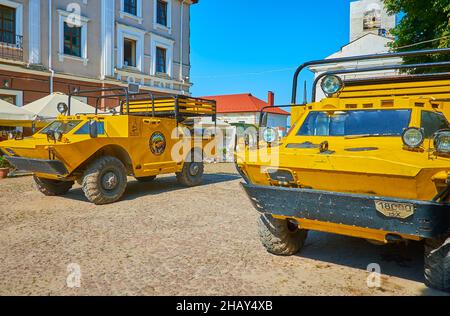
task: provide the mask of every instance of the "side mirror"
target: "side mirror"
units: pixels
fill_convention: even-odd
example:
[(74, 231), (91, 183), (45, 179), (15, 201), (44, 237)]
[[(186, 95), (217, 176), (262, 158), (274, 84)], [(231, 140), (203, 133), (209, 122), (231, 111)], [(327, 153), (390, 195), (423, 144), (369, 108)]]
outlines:
[(98, 136), (98, 128), (97, 121), (93, 120), (90, 120), (89, 123), (89, 134), (91, 138), (97, 138)]

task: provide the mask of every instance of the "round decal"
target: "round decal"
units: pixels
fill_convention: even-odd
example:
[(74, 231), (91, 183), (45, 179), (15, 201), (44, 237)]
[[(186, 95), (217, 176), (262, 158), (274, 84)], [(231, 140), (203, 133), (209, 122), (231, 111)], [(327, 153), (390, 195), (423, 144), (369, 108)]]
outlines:
[(151, 136), (150, 141), (150, 146), (151, 152), (155, 155), (162, 155), (164, 152), (166, 148), (166, 140), (163, 134), (159, 132), (156, 132)]

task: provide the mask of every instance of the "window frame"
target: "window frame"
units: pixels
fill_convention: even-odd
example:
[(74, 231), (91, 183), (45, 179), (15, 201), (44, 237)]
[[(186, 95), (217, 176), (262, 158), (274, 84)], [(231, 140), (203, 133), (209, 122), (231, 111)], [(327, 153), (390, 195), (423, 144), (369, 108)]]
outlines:
[(139, 24), (142, 24), (143, 22), (143, 18), (142, 11), (143, 13), (142, 4), (142, 0), (136, 0), (136, 14), (133, 14), (125, 11), (125, 0), (120, 0), (120, 18), (125, 19), (123, 18), (128, 18), (136, 20)]
[(157, 61), (156, 57), (157, 53), (157, 47), (162, 48), (166, 50), (166, 70), (165, 74), (170, 78), (174, 77), (173, 76), (173, 60), (174, 40), (154, 34), (152, 34), (151, 39), (151, 46), (152, 58), (151, 69), (150, 74), (154, 76), (158, 74), (157, 71)]
[[(136, 68), (137, 66), (137, 49), (136, 51), (137, 45), (137, 41), (133, 39), (125, 37), (124, 36), (123, 43), (123, 59), (124, 67)], [(125, 46), (127, 42), (133, 43), (132, 44), (131, 51), (132, 56), (134, 54), (131, 58), (133, 62), (130, 64), (129, 62), (126, 66), (126, 48)]]
[(8, 0), (0, 0), (0, 5), (7, 7), (8, 7), (15, 10), (15, 41), (14, 45), (18, 48), (21, 48), (20, 45), (19, 41), (17, 41), (17, 38), (23, 36), (23, 4)]
[[(68, 23), (64, 21), (64, 55), (75, 57), (82, 58), (82, 27), (74, 26), (75, 27), (70, 27)], [(70, 47), (69, 52), (65, 51), (68, 46), (66, 46), (66, 36), (70, 36)], [(77, 38), (79, 42), (79, 45), (73, 45), (73, 38)], [(74, 47), (78, 49), (78, 54), (75, 53), (74, 48)], [(74, 34), (74, 30), (76, 30), (78, 34)], [(66, 31), (70, 31), (70, 33), (66, 35)]]
[[(163, 47), (157, 46), (156, 47), (156, 52), (155, 50), (156, 58), (156, 63), (155, 68), (156, 74), (167, 74), (167, 49)], [(160, 60), (160, 57), (161, 57), (165, 60), (163, 60), (164, 65), (163, 66)], [(164, 71), (160, 71), (162, 70), (158, 67), (161, 67), (161, 65), (164, 69)], [(160, 55), (157, 53), (163, 53), (163, 56), (158, 56)]]
[(65, 24), (71, 13), (63, 10), (58, 10), (59, 18), (59, 47), (58, 51), (59, 61), (63, 63), (65, 59), (68, 59), (82, 61), (85, 66), (88, 64), (88, 39), (87, 35), (88, 31), (88, 22), (91, 20), (86, 17), (82, 16), (80, 17), (81, 39), (81, 57), (70, 55), (65, 54), (64, 46), (65, 38)]
[(154, 29), (158, 29), (170, 33), (168, 34), (172, 34), (172, 7), (173, 3), (172, 0), (160, 0), (166, 3), (167, 12), (166, 15), (166, 23), (167, 21), (166, 25), (160, 24), (158, 22), (158, 0), (154, 0), (154, 12), (153, 17), (154, 15), (153, 21), (154, 19), (153, 25), (154, 23)]
[[(320, 138), (327, 137), (337, 138), (354, 137), (360, 135), (301, 135), (300, 133), (304, 125), (307, 121), (311, 114), (316, 113), (323, 113), (328, 111), (324, 109), (325, 110), (316, 110), (310, 111), (304, 114), (304, 118), (302, 119), (301, 123), (297, 125), (295, 129), (293, 129), (289, 135), (297, 137), (322, 137)], [(414, 120), (414, 113), (413, 109), (409, 108), (396, 108), (394, 109), (367, 109), (341, 110), (344, 112), (354, 112), (358, 111), (358, 112), (383, 111), (409, 111), (410, 113), (409, 122), (408, 120), (407, 128), (411, 126), (411, 125)], [(387, 136), (373, 136), (376, 137), (401, 137), (401, 132), (399, 135)], [(340, 111), (338, 108), (336, 111)]]
[[(6, 6), (2, 4), (0, 4), (0, 43), (10, 44), (12, 45), (16, 45), (17, 40), (16, 29), (16, 9), (12, 7)], [(11, 36), (12, 41), (5, 41), (5, 37), (4, 34), (8, 32)], [(6, 11), (10, 11), (11, 15), (11, 19), (5, 19), (4, 14)], [(10, 22), (12, 26), (10, 30), (5, 29), (5, 21)]]
[[(125, 13), (137, 16), (138, 14), (138, 0), (123, 0), (123, 12), (125, 12)], [(132, 9), (133, 11), (134, 12), (127, 11), (127, 9)], [(134, 2), (134, 5), (133, 5), (129, 2)]]
[[(122, 24), (118, 24), (117, 29), (117, 68), (122, 69), (131, 68), (143, 73), (144, 65), (144, 53), (145, 35), (145, 31), (129, 26)], [(136, 41), (136, 67), (124, 66), (124, 39), (128, 39)]]
[(423, 130), (424, 135), (426, 139), (432, 139), (434, 134), (438, 131), (443, 129), (441, 129), (437, 130), (433, 133), (430, 135), (426, 135), (426, 133), (424, 125), (423, 126), (424, 118), (423, 116), (425, 112), (426, 113), (433, 114), (442, 117), (445, 121), (447, 125), (447, 128), (445, 129), (449, 129), (450, 128), (450, 124), (447, 118), (444, 113), (436, 111), (428, 110), (423, 110), (421, 111), (420, 112), (420, 125)]

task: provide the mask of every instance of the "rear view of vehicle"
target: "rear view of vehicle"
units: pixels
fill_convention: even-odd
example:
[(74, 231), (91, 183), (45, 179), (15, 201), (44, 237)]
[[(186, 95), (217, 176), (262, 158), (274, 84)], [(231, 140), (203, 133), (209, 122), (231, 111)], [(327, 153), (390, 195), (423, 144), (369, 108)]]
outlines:
[[(262, 242), (269, 252), (278, 255), (292, 255), (302, 249), (309, 230), (328, 232), (361, 238), (382, 244), (406, 241), (425, 241), (425, 277), (429, 286), (450, 292), (450, 73), (438, 69), (450, 69), (450, 61), (415, 65), (395, 65), (331, 71), (318, 76), (314, 82), (312, 103), (296, 105), (297, 78), (303, 68), (316, 65), (434, 54), (449, 56), (450, 49), (437, 50), (364, 56), (310, 62), (301, 66), (294, 77), (294, 86), (292, 108), (292, 127), (287, 136), (278, 141), (275, 130), (267, 128), (259, 133), (264, 142), (257, 148), (249, 148), (236, 154), (238, 169), (246, 181), (243, 186), (257, 210), (262, 214), (260, 220), (260, 234)], [(391, 70), (432, 69), (432, 73), (346, 80), (342, 79), (343, 75), (355, 73), (367, 73)], [(316, 102), (316, 88), (319, 84), (327, 97)]]

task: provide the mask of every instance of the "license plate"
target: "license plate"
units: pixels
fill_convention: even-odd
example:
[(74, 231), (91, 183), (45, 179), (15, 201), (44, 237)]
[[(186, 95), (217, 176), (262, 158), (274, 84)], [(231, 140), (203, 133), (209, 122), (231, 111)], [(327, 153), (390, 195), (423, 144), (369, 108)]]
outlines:
[(392, 218), (405, 219), (413, 215), (414, 215), (415, 209), (413, 204), (405, 203), (399, 203), (380, 201), (375, 201), (375, 205), (378, 212), (382, 213), (384, 216)]

